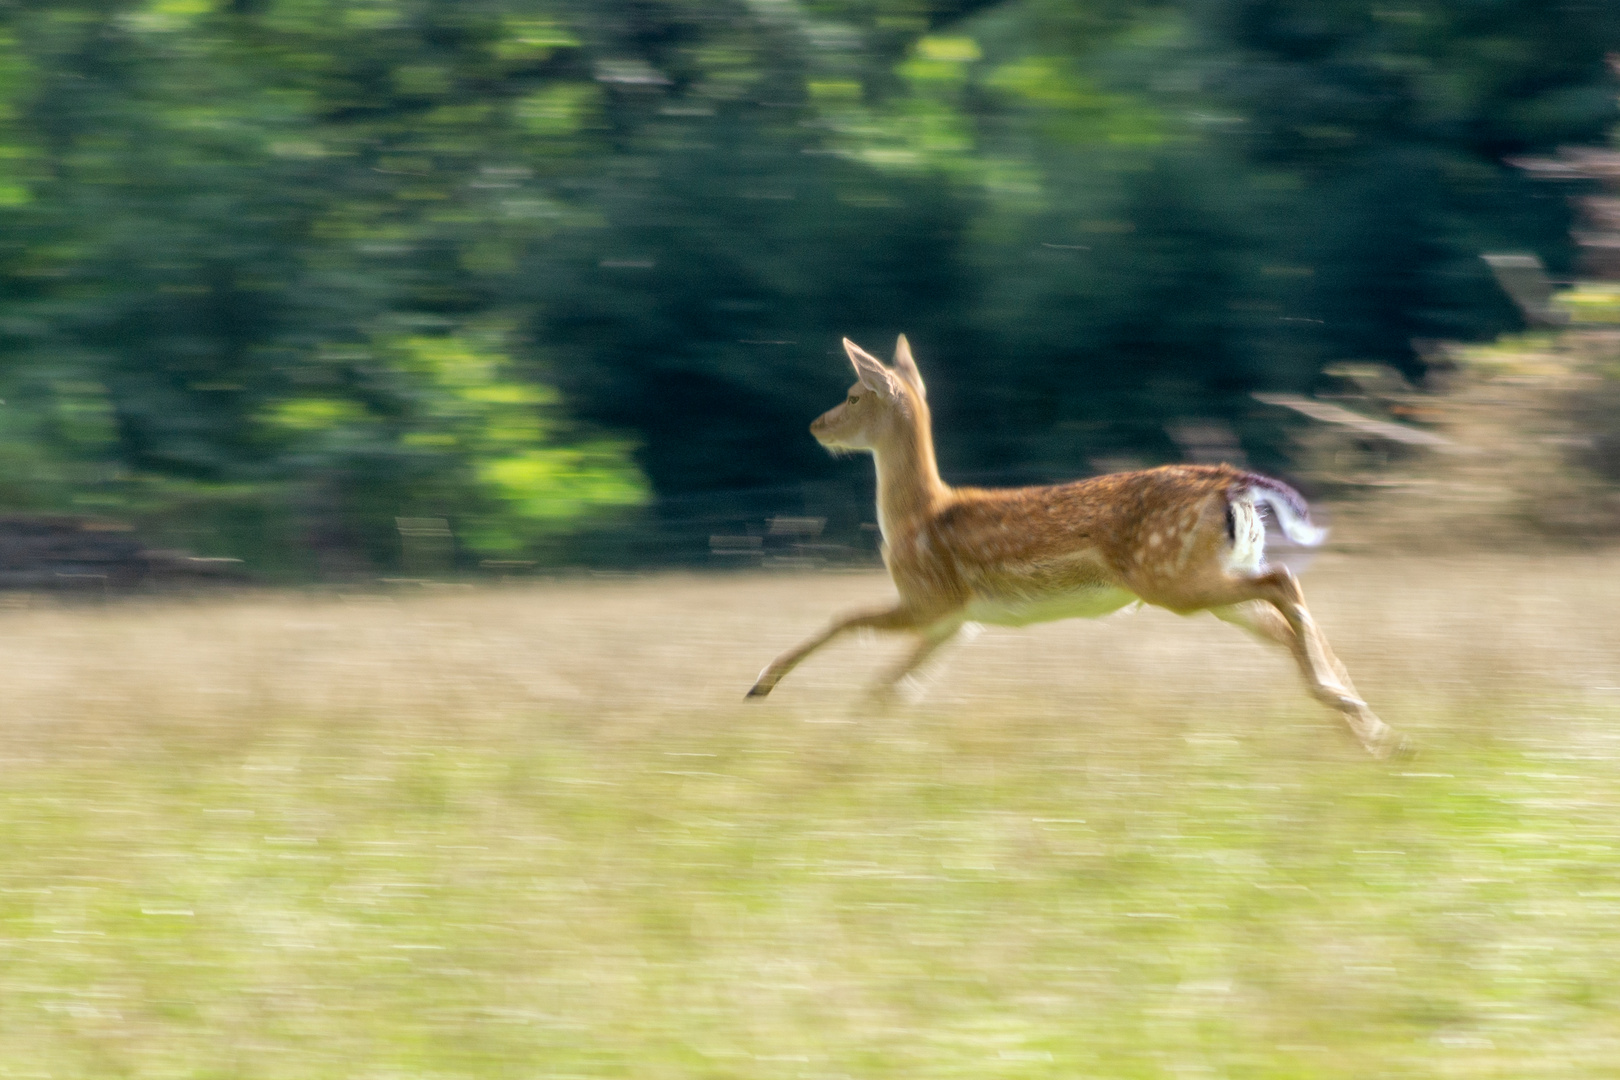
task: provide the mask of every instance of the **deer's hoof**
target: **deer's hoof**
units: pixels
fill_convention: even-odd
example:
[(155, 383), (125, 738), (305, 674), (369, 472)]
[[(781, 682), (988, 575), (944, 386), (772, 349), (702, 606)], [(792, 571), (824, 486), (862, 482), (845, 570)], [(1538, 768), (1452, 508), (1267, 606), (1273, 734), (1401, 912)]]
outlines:
[(1395, 745), (1391, 751), (1388, 759), (1394, 761), (1410, 761), (1418, 757), (1421, 752), (1421, 744), (1412, 737), (1403, 735), (1398, 737)]
[(1375, 757), (1380, 760), (1393, 763), (1410, 761), (1419, 755), (1421, 748), (1417, 740), (1409, 736), (1392, 731), (1379, 742), (1368, 745), (1367, 749)]

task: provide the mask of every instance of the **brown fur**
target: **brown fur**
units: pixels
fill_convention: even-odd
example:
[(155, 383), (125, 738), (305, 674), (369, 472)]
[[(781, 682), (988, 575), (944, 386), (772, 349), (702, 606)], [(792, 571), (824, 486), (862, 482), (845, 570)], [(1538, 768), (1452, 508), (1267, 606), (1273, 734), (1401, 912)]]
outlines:
[(930, 594), (944, 591), (964, 603), (974, 595), (1022, 595), (1102, 584), (1121, 587), (1148, 602), (1179, 611), (1203, 610), (1229, 584), (1218, 560), (1226, 539), (1227, 491), (1245, 475), (1227, 465), (1214, 466), (1176, 466), (1104, 476), (1056, 486), (993, 490), (968, 488), (951, 490), (942, 506), (912, 524), (906, 535), (929, 538), (920, 548), (939, 555), (889, 560), (897, 581), (929, 564)]
[(1248, 564), (1237, 529), (1259, 530), (1254, 508), (1242, 499), (1252, 475), (1227, 465), (1178, 465), (1110, 475), (1060, 485), (1014, 489), (951, 488), (938, 476), (925, 388), (902, 335), (892, 369), (846, 340), (845, 345), (859, 377), (845, 402), (817, 418), (810, 430), (828, 448), (871, 451), (878, 472), (878, 510), (886, 563), (899, 593), (898, 605), (845, 617), (766, 667), (749, 696), (763, 696), (809, 653), (848, 630), (865, 627), (915, 633), (920, 643), (879, 685), (884, 692), (909, 674), (968, 621), (1028, 622), (1100, 614), (1136, 599), (1183, 614), (1207, 610), (1291, 651), (1314, 696), (1337, 711), (1369, 751), (1384, 757), (1401, 741), (1362, 701), (1306, 608), (1298, 583), (1286, 569), (1264, 569), (1259, 562), (1259, 535)]

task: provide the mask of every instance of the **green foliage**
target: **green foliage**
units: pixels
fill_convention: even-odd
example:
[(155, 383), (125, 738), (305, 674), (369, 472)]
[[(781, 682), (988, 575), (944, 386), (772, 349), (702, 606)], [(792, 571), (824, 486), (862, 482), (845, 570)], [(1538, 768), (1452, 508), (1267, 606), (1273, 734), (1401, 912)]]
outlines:
[(9, 111), (21, 148), (0, 157), (27, 166), (36, 198), (0, 198), (10, 222), (4, 311), (17, 418), (4, 434), (42, 460), (11, 506), (90, 505), (165, 520), (174, 483), (243, 492), (313, 546), (386, 566), (397, 554), (392, 519), (421, 513), (454, 518), (466, 555), (521, 552), (597, 511), (645, 500), (628, 442), (564, 423), (534, 347), (513, 347), (485, 330), (512, 302), (508, 286), (522, 251), (586, 212), (557, 198), (555, 183), (582, 171), (599, 92), (576, 58), (579, 43), (557, 20), (433, 4), (225, 5), (169, 1), (139, 5), (62, 5), (17, 16), (12, 40), (33, 59), (34, 81), (18, 90), (0, 62), (0, 93), (21, 101)]
[(1411, 338), (1489, 336), (1513, 320), (1475, 256), (1486, 247), (1533, 248), (1562, 261), (1563, 207), (1499, 162), (1504, 154), (1598, 136), (1614, 115), (1601, 57), (1620, 43), (1620, 16), (1601, 6), (1295, 0), (826, 0), (798, 5), (656, 0), (631, 6), (504, 0), (67, 0), (17, 3), (0, 14), (0, 451), (14, 466), (0, 496), (8, 508), (89, 506), (171, 522), (211, 505), (185, 542), (235, 555), (245, 515), (325, 566), (382, 567), (397, 561), (396, 516), (449, 517), (464, 554), (560, 551), (556, 540), (654, 498), (670, 514), (693, 497), (723, 515), (795, 510), (783, 485), (828, 482), (858, 504), (863, 473), (823, 457), (801, 428), (847, 378), (835, 342), (912, 333), (932, 378), (948, 470), (995, 480), (1073, 475), (1110, 456), (1174, 457), (1163, 425), (1181, 415), (1226, 417), (1262, 459), (1275, 431), (1245, 404), (1252, 388), (1307, 388), (1326, 362), (1362, 358), (1416, 367)]
[[(468, 554), (481, 556), (527, 554), (539, 543), (603, 510), (640, 505), (648, 495), (625, 442), (571, 431), (557, 414), (557, 392), (541, 383), (515, 379), (502, 334), (489, 330), (461, 335), (396, 335), (375, 340), (368, 349), (345, 353), (342, 362), (371, 364), (383, 376), (360, 386), (333, 385), (323, 393), (300, 392), (267, 403), (257, 423), (276, 440), (278, 460), (337, 464), (346, 494), (375, 503), (389, 500), (407, 517), (444, 517), (458, 522), (457, 534)], [(386, 530), (355, 521), (361, 540), (384, 554), (390, 543)]]

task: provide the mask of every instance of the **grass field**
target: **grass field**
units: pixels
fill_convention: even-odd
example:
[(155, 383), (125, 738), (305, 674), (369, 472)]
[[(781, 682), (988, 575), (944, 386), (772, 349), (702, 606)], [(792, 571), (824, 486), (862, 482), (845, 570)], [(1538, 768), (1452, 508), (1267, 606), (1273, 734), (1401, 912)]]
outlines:
[(658, 577), (345, 596), (269, 595), (72, 607), (20, 604), (1, 613), (0, 781), (0, 1077), (104, 1078), (1137, 1078), (1552, 1078), (1620, 1075), (1620, 568), (1612, 554), (1390, 561), (1327, 555), (1304, 578), (1318, 616), (1372, 704), (1425, 747), (1415, 761), (1376, 764), (1304, 693), (1285, 659), (1216, 621), (1149, 612), (986, 635), (951, 652), (922, 702), (878, 715), (859, 710), (859, 691), (896, 643), (851, 641), (811, 660), (764, 703), (741, 695), (766, 660), (843, 607), (889, 595), (881, 575)]

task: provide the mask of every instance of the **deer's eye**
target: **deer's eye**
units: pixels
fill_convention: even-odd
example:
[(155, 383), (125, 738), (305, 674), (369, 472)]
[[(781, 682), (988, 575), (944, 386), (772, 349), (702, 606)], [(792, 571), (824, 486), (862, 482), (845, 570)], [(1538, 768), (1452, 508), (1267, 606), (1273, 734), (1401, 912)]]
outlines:
[(856, 395), (849, 395), (846, 400), (846, 404), (850, 404), (852, 405), (857, 403), (859, 399)]

